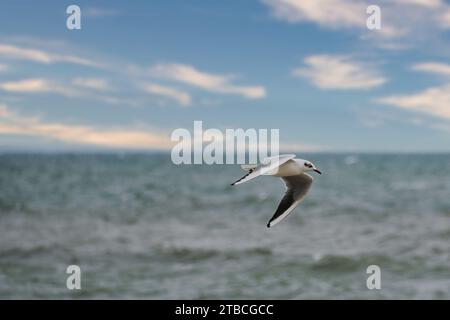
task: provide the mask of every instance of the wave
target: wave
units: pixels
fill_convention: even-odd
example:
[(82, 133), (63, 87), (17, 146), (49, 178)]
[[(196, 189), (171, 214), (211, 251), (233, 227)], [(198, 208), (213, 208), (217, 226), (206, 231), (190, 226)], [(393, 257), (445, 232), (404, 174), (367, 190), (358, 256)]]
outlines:
[(271, 248), (259, 247), (239, 249), (239, 248), (234, 249), (230, 248), (225, 249), (211, 248), (201, 248), (174, 246), (159, 246), (152, 252), (161, 258), (172, 259), (179, 261), (188, 261), (192, 262), (216, 258), (233, 259), (239, 259), (244, 258), (249, 259), (256, 256), (269, 256), (273, 254)]

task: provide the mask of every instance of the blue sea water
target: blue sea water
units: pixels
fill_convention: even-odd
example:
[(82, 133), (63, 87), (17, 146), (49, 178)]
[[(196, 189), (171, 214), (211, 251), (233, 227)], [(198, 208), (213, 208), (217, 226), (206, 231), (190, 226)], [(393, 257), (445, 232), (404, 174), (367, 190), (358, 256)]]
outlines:
[[(324, 173), (316, 179), (308, 197), (285, 221), (270, 229), (265, 228), (285, 190), (280, 179), (266, 176), (232, 188), (229, 184), (243, 175), (238, 165), (173, 165), (168, 154), (2, 154), (0, 158), (0, 299), (131, 299), (414, 299), (450, 299), (450, 155), (394, 155), (304, 154), (300, 156), (315, 163)], [(81, 266), (81, 290), (66, 289), (66, 267), (73, 264)], [(368, 266), (374, 264), (381, 268), (381, 290), (369, 290), (366, 285)]]

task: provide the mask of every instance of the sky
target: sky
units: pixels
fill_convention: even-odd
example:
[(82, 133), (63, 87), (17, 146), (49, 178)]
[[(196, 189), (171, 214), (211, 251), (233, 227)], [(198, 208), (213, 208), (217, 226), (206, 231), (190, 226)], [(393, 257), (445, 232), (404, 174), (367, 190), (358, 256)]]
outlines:
[[(1, 0), (0, 5), (0, 151), (21, 150), (41, 151), (64, 150), (171, 150), (170, 134), (177, 128), (192, 130), (194, 120), (202, 120), (204, 128), (280, 129), (281, 146), (300, 152), (450, 152), (450, 3), (443, 0), (352, 1), (348, 0), (239, 0), (217, 1), (186, 0), (118, 1), (79, 1), (43, 0), (35, 4), (20, 0)], [(368, 30), (366, 9), (372, 3), (381, 8), (381, 30)], [(68, 30), (66, 7), (74, 4), (81, 8), (81, 30)]]

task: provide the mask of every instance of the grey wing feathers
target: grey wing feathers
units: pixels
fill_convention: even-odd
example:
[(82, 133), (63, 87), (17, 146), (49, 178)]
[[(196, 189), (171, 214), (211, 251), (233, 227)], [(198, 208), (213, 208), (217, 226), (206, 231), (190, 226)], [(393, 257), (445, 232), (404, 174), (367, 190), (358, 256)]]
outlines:
[(303, 173), (303, 174), (295, 176), (284, 177), (282, 178), (285, 183), (287, 187), (287, 191), (279, 204), (276, 211), (268, 223), (266, 227), (270, 227), (278, 223), (288, 216), (302, 200), (305, 196), (309, 190), (313, 181), (313, 178), (307, 174)]
[(293, 189), (295, 199), (300, 200), (306, 195), (310, 188), (313, 181), (313, 178), (309, 175), (305, 173), (304, 173), (300, 175), (284, 177), (282, 178), (285, 182), (288, 189)]
[(292, 206), (295, 201), (293, 191), (288, 189), (279, 204), (276, 211), (270, 220), (267, 225), (267, 227), (270, 227), (273, 221), (283, 214), (285, 212)]

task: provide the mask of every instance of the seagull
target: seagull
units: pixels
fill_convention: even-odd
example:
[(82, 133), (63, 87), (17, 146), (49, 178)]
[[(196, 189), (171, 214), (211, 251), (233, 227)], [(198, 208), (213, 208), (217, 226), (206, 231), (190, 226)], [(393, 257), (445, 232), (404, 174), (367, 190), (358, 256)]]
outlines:
[(276, 211), (266, 226), (269, 228), (279, 223), (291, 213), (305, 197), (309, 190), (314, 178), (305, 172), (313, 171), (321, 175), (321, 171), (311, 162), (303, 159), (297, 159), (295, 154), (286, 154), (267, 158), (262, 161), (260, 165), (241, 165), (241, 168), (248, 172), (243, 177), (231, 184), (232, 186), (241, 184), (262, 175), (267, 175), (281, 178), (285, 184), (287, 189), (285, 194), (280, 202)]

